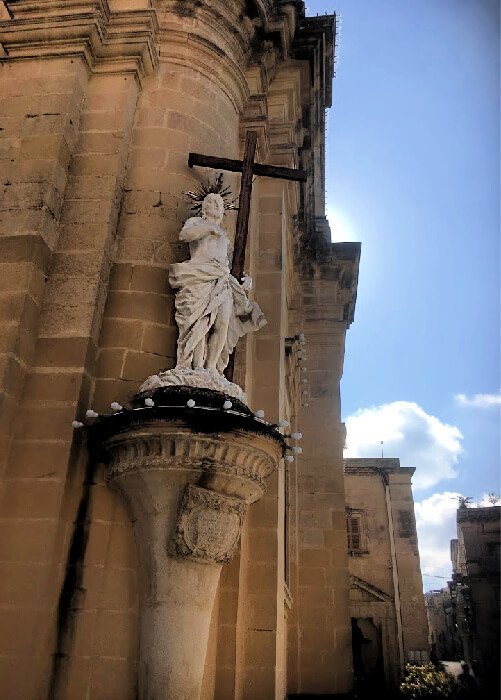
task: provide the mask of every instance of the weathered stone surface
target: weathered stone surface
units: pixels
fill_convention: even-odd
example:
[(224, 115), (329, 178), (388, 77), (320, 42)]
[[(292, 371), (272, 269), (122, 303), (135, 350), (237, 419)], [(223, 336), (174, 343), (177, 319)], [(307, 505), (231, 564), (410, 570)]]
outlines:
[(246, 503), (242, 499), (229, 497), (210, 490), (201, 488), (190, 484), (186, 488), (181, 505), (175, 532), (170, 549), (173, 554), (184, 557), (188, 557), (202, 563), (216, 562), (221, 563), (226, 563), (230, 561), (238, 544), (241, 530), (246, 511)]
[[(404, 662), (409, 661), (428, 661), (428, 633), (420, 570), (411, 482), (414, 469), (401, 467), (397, 458), (352, 458), (344, 460), (347, 511), (345, 516), (349, 531), (350, 614), (361, 631), (380, 650), (387, 687), (398, 686)], [(357, 663), (364, 651), (359, 648)], [(377, 640), (378, 628), (381, 632), (381, 642)]]
[[(237, 546), (247, 506), (264, 494), (264, 479), (275, 470), (283, 453), (283, 440), (273, 427), (256, 420), (249, 411), (229, 417), (221, 410), (215, 419), (211, 405), (204, 410), (210, 411), (212, 429), (219, 424), (219, 432), (212, 434), (193, 430), (190, 408), (183, 405), (164, 407), (160, 405), (161, 394), (157, 391), (155, 407), (129, 410), (99, 420), (93, 428), (94, 439), (107, 464), (105, 473), (109, 483), (123, 494), (133, 515), (141, 571), (140, 582), (140, 627), (139, 698), (173, 697), (194, 700), (200, 697), (211, 615), (222, 563), (229, 562)], [(202, 412), (204, 397), (222, 405), (225, 396), (212, 392), (193, 393)], [(204, 416), (194, 419), (202, 426)]]
[(139, 388), (139, 392), (149, 395), (158, 388), (173, 386), (186, 386), (196, 388), (205, 388), (221, 392), (245, 402), (247, 397), (239, 386), (227, 380), (223, 375), (216, 371), (212, 371), (204, 368), (192, 369), (176, 368), (148, 377)]
[[(331, 99), (334, 17), (305, 18), (301, 2), (199, 0), (6, 0), (0, 4), (0, 258), (0, 459), (5, 459), (0, 516), (5, 533), (0, 554), (1, 608), (0, 691), (4, 697), (135, 700), (137, 694), (138, 590), (144, 591), (142, 646), (159, 666), (166, 647), (174, 656), (175, 699), (193, 698), (198, 686), (190, 677), (193, 657), (207, 660), (192, 673), (203, 678), (202, 698), (281, 698), (291, 692), (346, 692), (350, 683), (350, 631), (344, 619), (348, 570), (344, 564), (342, 452), (338, 383), (341, 374), (345, 330), (353, 316), (357, 262), (352, 245), (331, 247), (324, 211), (324, 116)], [(198, 438), (165, 441), (161, 460), (176, 457), (187, 471), (172, 490), (169, 532), (162, 518), (156, 532), (143, 528), (141, 539), (159, 542), (158, 561), (170, 563), (169, 588), (147, 588), (158, 580), (136, 555), (131, 514), (120, 495), (105, 486), (103, 469), (89, 458), (85, 433), (70, 426), (90, 408), (107, 412), (112, 401), (127, 404), (146, 376), (174, 368), (176, 351), (173, 290), (168, 283), (168, 266), (188, 259), (188, 246), (177, 237), (190, 212), (182, 193), (198, 186), (208, 173), (187, 163), (188, 151), (239, 159), (247, 129), (258, 131), (258, 161), (308, 170), (305, 186), (258, 178), (253, 186), (247, 265), (269, 324), (237, 347), (235, 381), (272, 422), (285, 418), (305, 432), (305, 454), (269, 475), (263, 496), (267, 457), (252, 479), (249, 463), (257, 445), (244, 446), (230, 415), (243, 410), (226, 386), (217, 386), (234, 405), (225, 415), (226, 427), (237, 432), (237, 452), (220, 453), (221, 402), (202, 421), (195, 407), (189, 428)], [(222, 503), (256, 500), (243, 524), (241, 543), (218, 583), (220, 562), (206, 563), (168, 554), (188, 483), (215, 494)], [(178, 470), (161, 470), (156, 463), (147, 473), (130, 470), (115, 479), (147, 493), (163, 493)], [(190, 607), (196, 598), (207, 633), (178, 648), (158, 645), (170, 628), (172, 641), (198, 626)], [(307, 374), (300, 375), (299, 353), (285, 340), (303, 330), (311, 341)], [(208, 551), (196, 533), (203, 530), (198, 516), (181, 526), (194, 553)], [(164, 602), (187, 590), (176, 624), (167, 623)], [(212, 555), (224, 557), (233, 539), (224, 540)], [(231, 238), (236, 216), (228, 212), (224, 227)], [(240, 177), (231, 173), (227, 183), (237, 193)], [(309, 377), (307, 407), (301, 378)], [(142, 468), (154, 455), (139, 454)], [(210, 466), (215, 455), (220, 462), (217, 474)], [(160, 677), (157, 698), (166, 696)]]

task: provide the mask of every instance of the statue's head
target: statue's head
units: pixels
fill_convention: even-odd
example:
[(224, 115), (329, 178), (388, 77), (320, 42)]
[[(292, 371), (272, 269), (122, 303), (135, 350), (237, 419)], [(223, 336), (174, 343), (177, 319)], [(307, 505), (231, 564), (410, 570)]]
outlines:
[(209, 193), (204, 199), (202, 205), (202, 218), (213, 220), (220, 223), (224, 215), (224, 201), (220, 194), (214, 193)]

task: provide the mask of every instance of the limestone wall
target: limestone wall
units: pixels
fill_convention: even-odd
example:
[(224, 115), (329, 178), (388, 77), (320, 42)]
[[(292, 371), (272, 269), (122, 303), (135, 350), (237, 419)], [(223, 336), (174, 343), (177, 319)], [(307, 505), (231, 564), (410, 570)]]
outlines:
[(404, 663), (409, 660), (427, 661), (429, 652), (428, 629), (423, 593), (411, 485), (412, 469), (401, 468), (398, 459), (386, 458), (345, 459), (345, 473), (347, 517), (358, 519), (360, 531), (358, 546), (349, 546), (349, 568), (351, 577), (350, 606), (352, 619), (369, 619), (380, 629), (385, 678), (387, 685), (394, 686), (398, 683)]
[(429, 653), (428, 626), (425, 611), (422, 579), (421, 575), (413, 499), (410, 480), (413, 470), (406, 471), (402, 467), (399, 472), (390, 474), (389, 483), (395, 533), (395, 543), (401, 603), (404, 651), (406, 660), (427, 661)]
[[(353, 315), (359, 250), (330, 247), (323, 209), (323, 112), (330, 103), (333, 19), (306, 22), (297, 3), (271, 3), (122, 0), (83, 0), (70, 6), (62, 0), (5, 0), (0, 13), (0, 392), (0, 468), (0, 690), (5, 698), (136, 698), (138, 637), (137, 558), (129, 511), (105, 484), (101, 467), (89, 454), (84, 431), (74, 432), (70, 422), (89, 407), (106, 412), (111, 401), (126, 402), (146, 376), (175, 364), (176, 331), (167, 268), (188, 255), (176, 236), (190, 212), (183, 194), (210, 173), (187, 167), (189, 151), (240, 158), (246, 129), (258, 130), (258, 160), (309, 170), (308, 186), (261, 178), (254, 186), (247, 265), (254, 278), (254, 293), (269, 321), (265, 329), (238, 347), (235, 379), (246, 388), (252, 407), (264, 409), (270, 422), (286, 417), (305, 434), (305, 457), (282, 467), (269, 483), (267, 495), (251, 510), (237, 558), (222, 572), (218, 602), (213, 612), (203, 698), (282, 698), (286, 692), (342, 692), (350, 687), (348, 592), (344, 529), (344, 497), (341, 460), (343, 437), (339, 416), (339, 389), (346, 329)], [(286, 340), (302, 331), (309, 337), (311, 409), (301, 405), (300, 373)], [(226, 180), (237, 192), (239, 177), (230, 174)], [(236, 215), (229, 214), (224, 225), (232, 232)], [(317, 624), (325, 631), (314, 639)]]
[[(125, 593), (116, 578), (99, 581), (99, 614), (94, 591), (86, 589), (86, 576), (99, 575), (106, 555), (120, 571), (129, 568), (134, 547), (121, 547), (116, 540), (125, 517), (106, 512), (104, 525), (98, 492), (93, 500), (94, 533), (89, 532), (91, 486), (93, 482), (80, 436), (74, 439), (70, 421), (90, 404), (97, 341), (101, 323), (135, 106), (141, 79), (155, 68), (156, 52), (151, 42), (156, 22), (150, 11), (138, 12), (132, 29), (123, 15), (114, 22), (115, 40), (121, 41), (121, 64), (110, 68), (106, 32), (110, 23), (109, 9), (104, 2), (68, 17), (62, 32), (64, 8), (59, 3), (6, 3), (1, 20), (1, 87), (2, 213), (1, 238), (3, 338), (2, 359), (10, 365), (2, 383), (7, 411), (1, 422), (4, 440), (0, 451), (5, 467), (0, 508), (2, 520), (1, 577), (6, 584), (1, 606), (2, 625), (1, 690), (6, 697), (41, 697), (59, 692), (58, 671), (67, 666), (70, 649), (86, 657), (79, 669), (75, 688), (90, 688), (105, 697), (119, 675), (127, 688), (133, 685), (135, 649), (128, 644), (121, 646), (114, 633), (129, 623), (115, 604), (116, 593)], [(91, 670), (88, 648), (90, 639), (96, 652)], [(125, 595), (119, 608), (130, 606)], [(86, 567), (82, 567), (82, 552), (86, 551)], [(76, 626), (77, 609), (82, 613)]]

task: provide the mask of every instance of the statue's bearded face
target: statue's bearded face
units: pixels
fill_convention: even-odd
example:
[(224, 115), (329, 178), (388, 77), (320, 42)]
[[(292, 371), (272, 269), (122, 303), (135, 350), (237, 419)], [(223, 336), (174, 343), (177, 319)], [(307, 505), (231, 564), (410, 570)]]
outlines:
[(219, 194), (211, 193), (206, 196), (202, 204), (202, 214), (203, 218), (210, 219), (219, 222), (222, 220), (224, 213), (224, 203), (222, 198)]

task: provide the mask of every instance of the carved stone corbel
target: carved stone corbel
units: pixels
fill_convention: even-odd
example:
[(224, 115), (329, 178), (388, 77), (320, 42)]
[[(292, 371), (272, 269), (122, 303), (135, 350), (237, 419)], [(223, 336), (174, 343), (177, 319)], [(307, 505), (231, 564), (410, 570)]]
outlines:
[[(105, 466), (105, 476), (110, 486), (121, 493), (127, 502), (132, 516), (139, 561), (140, 629), (139, 700), (197, 700), (200, 696), (211, 617), (222, 565), (230, 560), (238, 545), (242, 526), (248, 506), (265, 493), (265, 480), (277, 467), (284, 451), (284, 439), (274, 427), (256, 418), (242, 402), (234, 398), (231, 412), (222, 409), (227, 396), (215, 391), (184, 386), (171, 386), (154, 390), (151, 394), (153, 407), (145, 407), (144, 394), (136, 399), (131, 409), (99, 418), (92, 428), (92, 440)], [(186, 406), (189, 398), (196, 399), (194, 408)]]

